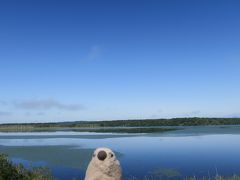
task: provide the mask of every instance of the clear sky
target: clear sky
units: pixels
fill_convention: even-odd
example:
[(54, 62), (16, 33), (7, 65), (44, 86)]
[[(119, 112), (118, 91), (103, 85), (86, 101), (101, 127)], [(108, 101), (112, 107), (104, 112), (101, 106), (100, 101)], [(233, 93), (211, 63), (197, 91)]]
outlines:
[(240, 1), (236, 0), (105, 0), (90, 0), (86, 1), (68, 0), (0, 0), (0, 123), (17, 122), (75, 121), (80, 120), (126, 119), (143, 118), (200, 117), (240, 117)]

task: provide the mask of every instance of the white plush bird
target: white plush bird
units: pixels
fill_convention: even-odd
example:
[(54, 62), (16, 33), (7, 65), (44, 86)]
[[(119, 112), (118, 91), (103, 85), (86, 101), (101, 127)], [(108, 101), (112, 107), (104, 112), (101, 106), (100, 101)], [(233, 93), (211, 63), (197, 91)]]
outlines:
[(85, 180), (121, 180), (121, 174), (122, 176), (121, 168), (120, 164), (116, 157), (114, 153), (111, 149), (107, 148), (99, 148), (94, 151), (92, 159), (88, 166), (86, 173)]

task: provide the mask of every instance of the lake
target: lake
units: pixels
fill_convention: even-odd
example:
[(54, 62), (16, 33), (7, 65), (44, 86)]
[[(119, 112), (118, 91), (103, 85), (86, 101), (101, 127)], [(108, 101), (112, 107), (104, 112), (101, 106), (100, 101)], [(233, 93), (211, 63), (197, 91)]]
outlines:
[(146, 177), (150, 179), (183, 179), (188, 176), (203, 177), (212, 177), (218, 174), (228, 176), (235, 174), (240, 175), (240, 126), (208, 126), (206, 127), (182, 127), (178, 130), (159, 133), (133, 134), (121, 133), (102, 133), (62, 131), (50, 132), (4, 133), (0, 133), (0, 152), (8, 154), (14, 163), (23, 163), (26, 167), (33, 166), (45, 166), (49, 167), (55, 177), (61, 180), (68, 180), (74, 178), (79, 179), (83, 179), (88, 164), (95, 148), (100, 147), (108, 147), (114, 150), (121, 164), (123, 172), (123, 179), (143, 179)]

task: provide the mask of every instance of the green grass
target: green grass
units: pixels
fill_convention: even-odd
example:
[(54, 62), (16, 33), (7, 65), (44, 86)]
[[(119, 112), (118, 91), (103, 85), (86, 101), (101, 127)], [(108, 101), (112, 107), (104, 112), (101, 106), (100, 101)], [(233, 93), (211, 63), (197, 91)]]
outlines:
[[(157, 175), (157, 176), (152, 175), (148, 175), (143, 178), (143, 180), (169, 180), (173, 179), (171, 180), (177, 180), (175, 179), (180, 180), (240, 180), (240, 176), (236, 175), (230, 176), (228, 177), (216, 175), (216, 176), (210, 178), (208, 177), (183, 177), (179, 176), (179, 174), (175, 172), (167, 172), (165, 173), (170, 173), (170, 175), (162, 176)], [(124, 178), (124, 180), (137, 180), (139, 179), (133, 176), (132, 176), (128, 178)]]
[[(227, 176), (214, 175), (202, 177), (197, 177), (193, 176), (189, 177), (186, 177), (181, 174), (181, 172), (176, 169), (172, 168), (165, 168), (159, 167), (147, 173), (147, 175), (142, 179), (147, 180), (240, 180), (240, 176), (236, 175), (234, 175), (226, 177)], [(129, 177), (123, 179), (126, 180), (138, 180), (138, 178), (133, 176), (129, 176)]]
[(212, 178), (206, 177), (197, 178), (193, 177), (186, 178), (186, 180), (240, 180), (240, 176), (236, 175), (230, 176), (228, 177), (217, 175), (216, 176)]

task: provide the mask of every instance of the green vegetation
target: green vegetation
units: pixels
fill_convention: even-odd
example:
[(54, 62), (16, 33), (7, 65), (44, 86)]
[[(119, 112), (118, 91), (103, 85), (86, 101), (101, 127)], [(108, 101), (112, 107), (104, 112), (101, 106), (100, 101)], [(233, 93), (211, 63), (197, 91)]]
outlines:
[[(215, 175), (217, 176), (211, 177), (186, 177), (178, 176), (178, 174), (176, 174), (176, 177), (174, 174), (170, 176), (166, 176), (162, 175), (161, 176), (157, 175), (158, 176), (150, 175), (146, 176), (142, 179), (147, 180), (162, 180), (167, 179), (172, 180), (170, 179), (174, 180), (176, 179), (183, 180), (240, 180), (240, 176), (235, 175), (227, 177), (223, 176)], [(123, 179), (128, 180), (137, 180), (139, 179), (133, 176), (126, 178)]]
[[(240, 124), (240, 118), (174, 118), (172, 119), (154, 119), (134, 120), (127, 120), (107, 121), (102, 121), (98, 122), (98, 124), (98, 126), (103, 127), (135, 127), (154, 126), (190, 126), (209, 125), (236, 125)], [(97, 122), (93, 122), (96, 123), (97, 123)]]
[[(153, 119), (131, 120), (125, 120), (103, 121), (84, 121), (68, 122), (46, 123), (33, 123), (11, 124), (1, 124), (0, 127), (0, 131), (35, 131), (54, 130), (58, 129), (63, 130), (78, 128), (82, 128), (82, 132), (86, 128), (94, 129), (95, 128), (119, 127), (123, 128), (124, 127), (143, 127), (166, 126), (197, 126), (220, 125), (240, 125), (240, 118), (175, 118), (171, 119)], [(98, 130), (92, 130), (92, 131), (96, 132)], [(109, 130), (104, 130), (105, 132), (109, 131), (110, 132)], [(123, 130), (119, 130), (117, 131), (121, 131)]]
[(163, 178), (167, 179), (172, 178), (181, 178), (182, 176), (182, 175), (178, 170), (170, 168), (158, 168), (154, 170), (148, 173), (150, 174), (147, 176), (152, 177), (159, 178), (159, 179)]
[(199, 178), (193, 177), (185, 178), (188, 180), (240, 180), (240, 176), (235, 175), (228, 177), (216, 175), (215, 177), (211, 178), (207, 177), (203, 177)]
[(13, 180), (53, 180), (53, 178), (50, 173), (50, 171), (46, 168), (32, 168), (28, 169), (24, 168), (22, 164), (15, 165), (11, 162), (9, 160), (6, 155), (0, 154), (0, 180), (8, 180), (6, 179)]
[(88, 132), (105, 133), (157, 133), (169, 131), (173, 130), (177, 130), (176, 129), (172, 128), (161, 128), (157, 127), (149, 128), (145, 127), (141, 128), (135, 128), (137, 127), (131, 128), (132, 127), (128, 128), (117, 128), (113, 127), (115, 128), (95, 128), (89, 129), (91, 128), (79, 129), (73, 129), (73, 131), (82, 132)]
[(157, 133), (169, 131), (175, 130), (177, 129), (171, 128), (165, 128), (153, 127), (149, 128), (146, 127), (142, 128), (103, 128), (87, 129), (80, 129), (81, 132), (85, 131), (89, 132), (106, 133)]

